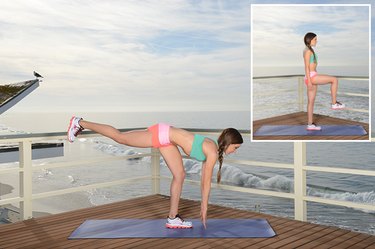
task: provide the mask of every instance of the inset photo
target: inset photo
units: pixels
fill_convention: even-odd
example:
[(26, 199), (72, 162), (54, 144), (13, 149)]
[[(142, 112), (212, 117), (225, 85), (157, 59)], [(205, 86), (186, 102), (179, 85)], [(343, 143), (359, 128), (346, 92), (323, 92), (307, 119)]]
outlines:
[(369, 4), (302, 5), (275, 5), (253, 4), (251, 9), (251, 141), (370, 141), (371, 101), (371, 24), (371, 9)]

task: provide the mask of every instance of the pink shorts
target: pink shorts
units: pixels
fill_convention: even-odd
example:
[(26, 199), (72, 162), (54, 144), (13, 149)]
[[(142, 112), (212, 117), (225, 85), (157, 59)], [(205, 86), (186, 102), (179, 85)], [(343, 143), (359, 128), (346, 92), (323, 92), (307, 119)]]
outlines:
[[(317, 75), (317, 72), (315, 71), (310, 71), (310, 79), (311, 79)], [(304, 77), (305, 83), (307, 86), (308, 84), (308, 80), (306, 76)]]
[(170, 125), (162, 123), (160, 123), (149, 127), (148, 129), (152, 134), (152, 145), (154, 148), (158, 148), (167, 146), (171, 145), (171, 143), (169, 137)]

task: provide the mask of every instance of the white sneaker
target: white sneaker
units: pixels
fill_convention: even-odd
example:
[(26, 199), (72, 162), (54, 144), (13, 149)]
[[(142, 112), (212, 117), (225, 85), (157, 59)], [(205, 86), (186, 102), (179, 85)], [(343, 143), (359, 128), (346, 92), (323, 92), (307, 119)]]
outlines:
[(73, 116), (70, 121), (70, 122), (67, 133), (68, 139), (70, 143), (74, 142), (74, 141), (77, 136), (84, 128), (80, 126), (79, 121), (83, 118)]
[(335, 104), (331, 104), (331, 109), (335, 110), (344, 109), (345, 107), (345, 105), (337, 101), (336, 102)]
[(308, 124), (306, 130), (313, 131), (320, 131), (322, 129), (321, 126), (317, 126), (315, 123), (313, 123), (309, 125)]
[(166, 227), (169, 228), (173, 229), (180, 228), (186, 229), (194, 227), (192, 226), (192, 222), (185, 221), (177, 214), (175, 218), (172, 218), (174, 219), (168, 217), (167, 220)]

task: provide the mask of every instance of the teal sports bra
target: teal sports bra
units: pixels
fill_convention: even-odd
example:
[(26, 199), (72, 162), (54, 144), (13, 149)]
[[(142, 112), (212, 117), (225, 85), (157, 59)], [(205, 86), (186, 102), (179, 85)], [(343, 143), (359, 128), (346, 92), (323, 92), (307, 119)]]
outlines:
[(313, 63), (317, 63), (317, 58), (316, 54), (312, 53), (314, 54), (311, 54), (310, 59), (310, 64)]
[(203, 148), (202, 148), (205, 137), (201, 135), (197, 134), (195, 134), (191, 150), (190, 157), (194, 158), (199, 161), (205, 161), (206, 159), (206, 157), (204, 153), (203, 152)]
[[(206, 156), (203, 151), (203, 145), (204, 139), (207, 137), (198, 134), (194, 134), (194, 137), (192, 146), (190, 154), (190, 157), (194, 158), (199, 161), (202, 161), (200, 162), (206, 161)], [(218, 144), (217, 141), (214, 140), (215, 143)]]

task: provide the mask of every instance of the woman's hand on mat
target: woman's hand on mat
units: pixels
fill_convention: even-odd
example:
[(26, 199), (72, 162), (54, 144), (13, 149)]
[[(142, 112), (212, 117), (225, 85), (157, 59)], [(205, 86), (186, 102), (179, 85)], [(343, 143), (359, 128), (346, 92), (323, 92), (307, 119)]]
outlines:
[(208, 227), (206, 227), (207, 215), (207, 207), (202, 204), (201, 205), (201, 220), (205, 229)]

